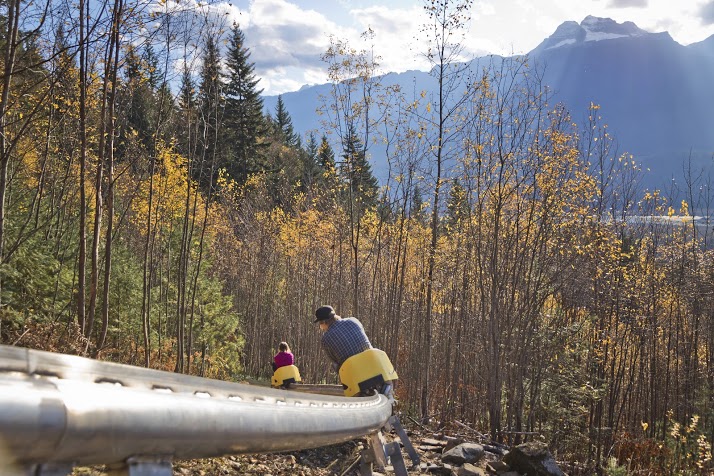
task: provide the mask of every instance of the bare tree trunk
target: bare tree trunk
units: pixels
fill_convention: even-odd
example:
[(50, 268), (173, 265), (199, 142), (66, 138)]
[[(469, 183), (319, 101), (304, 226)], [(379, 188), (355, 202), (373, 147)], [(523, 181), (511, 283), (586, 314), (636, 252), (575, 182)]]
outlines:
[[(431, 45), (426, 56), (434, 64), (433, 73), (437, 82), (438, 94), (434, 106), (437, 110), (435, 138), (431, 144), (434, 156), (435, 173), (431, 215), (431, 239), (429, 244), (425, 315), (422, 323), (424, 334), (423, 356), (424, 360), (421, 393), (421, 411), (423, 420), (427, 419), (429, 412), (429, 388), (431, 384), (432, 336), (434, 280), (439, 233), (439, 210), (443, 183), (444, 165), (446, 157), (445, 147), (448, 141), (447, 134), (452, 137), (454, 130), (450, 130), (447, 123), (467, 99), (467, 95), (457, 91), (462, 71), (455, 67), (464, 45), (455, 40), (456, 35), (469, 21), (469, 10), (473, 0), (461, 0), (452, 4), (448, 2), (437, 4), (426, 1), (424, 7), (432, 24), (425, 25), (424, 30), (430, 31), (433, 36), (427, 39)], [(446, 100), (453, 100), (453, 104), (449, 104)], [(458, 98), (451, 96), (461, 94)]]
[(111, 72), (111, 89), (109, 98), (108, 125), (106, 132), (108, 138), (106, 159), (107, 177), (107, 227), (106, 232), (102, 314), (102, 329), (96, 346), (98, 354), (104, 345), (107, 334), (109, 322), (109, 296), (111, 277), (114, 213), (114, 152), (116, 95), (118, 64), (120, 47), (120, 29), (123, 19), (123, 0), (116, 0), (113, 13), (113, 40), (114, 54)]
[(156, 156), (155, 150), (150, 159), (148, 205), (145, 230), (146, 234), (143, 251), (142, 288), (142, 322), (144, 349), (144, 366), (150, 368), (150, 307), (151, 303), (150, 270), (150, 265), (151, 257), (149, 252), (153, 236), (152, 231), (152, 221), (154, 190), (154, 180)]
[(78, 323), (82, 333), (86, 336), (86, 314), (85, 303), (86, 287), (85, 283), (86, 267), (86, 233), (87, 209), (86, 187), (87, 139), (87, 82), (88, 78), (87, 67), (88, 44), (86, 36), (86, 24), (88, 13), (88, 2), (84, 0), (79, 0), (79, 11), (80, 33), (79, 43), (80, 55), (80, 67), (79, 82), (80, 96), (79, 100), (80, 118), (80, 175), (79, 179), (80, 195), (80, 206), (78, 271), (77, 309)]
[(85, 353), (87, 353), (91, 340), (91, 334), (93, 329), (96, 307), (96, 301), (99, 284), (99, 250), (103, 209), (103, 191), (104, 161), (106, 153), (107, 129), (107, 113), (110, 75), (113, 53), (113, 31), (107, 47), (104, 62), (105, 67), (102, 88), (102, 99), (100, 117), (98, 155), (97, 167), (95, 175), (95, 207), (91, 250), (89, 296), (89, 303), (86, 318), (86, 326), (83, 332), (86, 338)]
[[(8, 180), (8, 169), (10, 157), (7, 138), (8, 108), (16, 56), (21, 0), (8, 0), (7, 5), (7, 21), (6, 42), (4, 54), (4, 71), (0, 104), (0, 264), (4, 263), (5, 252), (4, 248), (5, 234), (6, 199)], [(2, 340), (2, 313), (0, 313), (0, 343)], [(2, 281), (0, 277), (0, 296), (2, 289)], [(3, 305), (0, 299), (0, 311)]]

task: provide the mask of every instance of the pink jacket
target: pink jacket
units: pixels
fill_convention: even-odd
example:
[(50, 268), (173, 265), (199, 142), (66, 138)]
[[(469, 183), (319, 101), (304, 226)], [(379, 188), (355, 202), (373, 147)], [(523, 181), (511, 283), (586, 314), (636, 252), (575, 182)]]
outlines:
[(294, 355), (290, 352), (282, 352), (282, 351), (277, 354), (274, 357), (275, 369), (285, 366), (294, 365)]

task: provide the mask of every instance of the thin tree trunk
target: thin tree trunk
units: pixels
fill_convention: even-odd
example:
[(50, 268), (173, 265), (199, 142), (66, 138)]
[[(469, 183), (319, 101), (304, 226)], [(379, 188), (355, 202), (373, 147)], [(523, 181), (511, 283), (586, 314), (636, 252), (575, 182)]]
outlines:
[(91, 340), (91, 334), (93, 329), (96, 307), (96, 301), (98, 289), (99, 267), (99, 249), (101, 230), (101, 224), (103, 212), (103, 195), (104, 161), (106, 153), (107, 129), (107, 113), (109, 89), (110, 73), (113, 54), (113, 32), (106, 51), (104, 60), (105, 68), (102, 89), (102, 100), (100, 116), (100, 123), (97, 167), (95, 177), (95, 208), (92, 239), (90, 269), (89, 302), (86, 318), (86, 326), (84, 332), (86, 339), (85, 354), (88, 350)]
[[(7, 5), (7, 23), (6, 42), (4, 54), (4, 72), (0, 105), (0, 264), (4, 263), (5, 253), (4, 247), (5, 235), (6, 200), (8, 181), (8, 171), (10, 156), (7, 137), (8, 133), (7, 126), (7, 120), (9, 100), (13, 77), (18, 37), (21, 0), (8, 0)], [(2, 317), (3, 313), (0, 313), (0, 341), (2, 341)], [(2, 290), (2, 281), (0, 277), (0, 297)], [(3, 305), (0, 299), (0, 311)]]
[(114, 8), (114, 56), (111, 73), (111, 87), (109, 103), (107, 135), (108, 139), (106, 163), (107, 171), (107, 226), (105, 244), (105, 253), (101, 333), (97, 343), (97, 352), (101, 351), (106, 339), (109, 322), (109, 296), (111, 277), (114, 213), (114, 151), (116, 94), (118, 63), (120, 47), (120, 34), (119, 29), (122, 23), (123, 11), (123, 0), (116, 0)]
[(86, 335), (85, 289), (86, 259), (86, 204), (87, 200), (85, 187), (87, 154), (87, 109), (86, 105), (87, 97), (87, 42), (85, 24), (88, 14), (88, 2), (84, 0), (79, 0), (79, 8), (80, 36), (79, 40), (80, 56), (80, 69), (79, 80), (80, 96), (79, 100), (80, 118), (80, 172), (79, 180), (80, 194), (79, 215), (80, 219), (79, 228), (78, 280), (77, 301), (77, 308), (78, 324), (82, 333)]

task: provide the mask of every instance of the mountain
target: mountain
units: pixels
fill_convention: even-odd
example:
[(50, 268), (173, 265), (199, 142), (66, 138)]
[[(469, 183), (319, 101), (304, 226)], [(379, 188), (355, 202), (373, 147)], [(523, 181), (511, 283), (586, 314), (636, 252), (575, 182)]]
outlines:
[(632, 153), (636, 160), (652, 171), (645, 183), (651, 187), (659, 187), (674, 178), (681, 184), (683, 165), (690, 158), (694, 169), (711, 168), (710, 159), (714, 151), (714, 46), (714, 37), (697, 44), (685, 47), (674, 41), (668, 33), (647, 33), (630, 23), (618, 24), (608, 19), (588, 17), (579, 25), (561, 25), (552, 36), (543, 41), (530, 55), (545, 68), (544, 81), (555, 90), (555, 99), (566, 104), (576, 121), (585, 114), (591, 101), (598, 104), (611, 132), (618, 142), (620, 151)]
[(561, 24), (552, 35), (545, 40), (535, 49), (531, 53), (532, 56), (546, 50), (566, 46), (580, 45), (587, 42), (593, 42), (623, 38), (634, 38), (650, 35), (649, 33), (639, 28), (632, 22), (627, 22), (619, 24), (610, 19), (587, 16), (580, 25), (574, 21), (568, 21)]
[[(543, 71), (543, 81), (553, 90), (553, 101), (565, 103), (576, 123), (587, 120), (589, 104), (594, 103), (601, 106), (600, 113), (617, 143), (619, 152), (633, 154), (635, 160), (647, 170), (642, 186), (649, 188), (659, 188), (671, 185), (672, 179), (683, 185), (683, 166), (690, 162), (694, 171), (714, 172), (714, 62), (714, 36), (686, 47), (674, 41), (668, 33), (648, 33), (631, 22), (618, 23), (610, 19), (588, 16), (580, 23), (569, 21), (560, 25), (555, 32), (528, 54), (532, 64)], [(320, 96), (329, 93), (329, 84), (304, 88), (297, 92), (283, 94), (282, 98), (297, 130), (303, 133), (321, 126), (315, 110), (320, 103)], [(384, 84), (395, 83), (416, 90), (433, 88), (434, 82), (427, 72), (411, 71), (405, 73), (385, 75)], [(386, 167), (379, 151), (372, 151), (374, 170), (379, 175)], [(273, 113), (277, 97), (266, 96), (264, 100), (268, 111)], [(500, 61), (501, 57), (484, 57), (473, 60), (474, 66), (489, 61)]]

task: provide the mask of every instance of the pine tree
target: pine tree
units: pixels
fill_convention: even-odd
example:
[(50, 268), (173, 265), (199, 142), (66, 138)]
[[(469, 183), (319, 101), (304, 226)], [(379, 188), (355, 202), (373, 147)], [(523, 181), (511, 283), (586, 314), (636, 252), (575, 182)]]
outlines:
[(447, 210), (446, 225), (450, 227), (456, 227), (467, 216), (468, 210), (468, 205), (465, 188), (460, 184), (458, 180), (455, 180), (449, 192), (449, 197), (447, 200)]
[(378, 182), (373, 173), (369, 163), (361, 140), (351, 127), (346, 137), (343, 152), (343, 157), (344, 161), (341, 165), (341, 175), (347, 183), (350, 191), (350, 196), (358, 205), (360, 211), (360, 215), (366, 210), (375, 206), (377, 201)]
[(149, 83), (149, 77), (135, 48), (130, 45), (126, 54), (125, 77), (125, 87), (121, 94), (126, 98), (123, 102), (126, 106), (124, 113), (125, 117), (124, 124), (121, 128), (118, 148), (120, 157), (125, 152), (134, 136), (138, 137), (140, 144), (147, 149), (152, 148), (152, 128), (151, 113), (154, 103), (153, 92)]
[(304, 189), (310, 189), (318, 180), (321, 174), (321, 168), (318, 162), (319, 146), (314, 132), (309, 132), (306, 146), (302, 154), (303, 160), (303, 173), (302, 184)]
[(225, 165), (219, 161), (219, 149), (225, 143), (219, 135), (219, 131), (223, 118), (223, 112), (224, 100), (220, 66), (220, 54), (214, 37), (208, 37), (206, 41), (205, 53), (201, 70), (198, 97), (198, 103), (200, 114), (200, 121), (199, 128), (201, 132), (198, 143), (200, 156), (195, 158), (199, 161), (193, 168), (194, 175), (205, 192), (210, 194), (212, 190), (219, 168)]
[(181, 83), (178, 98), (178, 106), (180, 118), (180, 124), (176, 127), (184, 132), (176, 134), (179, 152), (186, 157), (193, 157), (192, 151), (195, 147), (195, 140), (191, 140), (195, 137), (196, 123), (196, 93), (194, 81), (187, 67), (184, 68), (181, 79)]
[(213, 37), (208, 37), (206, 41), (205, 53), (200, 75), (200, 83), (198, 95), (201, 109), (206, 119), (213, 114), (222, 101), (223, 88), (221, 83), (220, 60), (220, 56), (216, 42)]
[(161, 82), (161, 75), (159, 71), (158, 62), (159, 60), (155, 53), (153, 48), (151, 44), (148, 44), (145, 49), (145, 58), (144, 62), (146, 66), (146, 75), (150, 86), (153, 90), (157, 90)]
[(318, 163), (322, 169), (326, 172), (335, 170), (336, 163), (335, 162), (335, 156), (334, 151), (331, 146), (328, 140), (326, 135), (322, 135), (321, 141), (318, 152)]
[(249, 62), (250, 54), (244, 43), (244, 35), (238, 25), (234, 24), (226, 58), (226, 90), (225, 125), (232, 140), (230, 142), (231, 151), (226, 167), (229, 175), (239, 182), (243, 182), (249, 174), (254, 173), (262, 169), (263, 165), (262, 157), (265, 153), (265, 147), (264, 137), (267, 132), (267, 125), (263, 113), (263, 103), (260, 95), (263, 89), (257, 89), (259, 79), (255, 77), (253, 63)]
[(293, 127), (292, 120), (286, 108), (281, 95), (279, 95), (278, 98), (275, 111), (275, 117), (273, 120), (274, 127), (278, 136), (284, 144), (290, 147), (298, 147), (302, 144), (300, 138), (295, 132)]
[(317, 153), (317, 163), (321, 173), (316, 183), (325, 190), (329, 190), (336, 194), (339, 187), (335, 158), (335, 154), (328, 140), (326, 135), (323, 134)]
[(424, 198), (421, 189), (418, 185), (414, 185), (412, 189), (412, 195), (409, 216), (425, 226), (427, 221)]
[[(70, 116), (76, 107), (73, 104), (77, 98), (78, 92), (74, 86), (77, 82), (77, 68), (75, 67), (74, 60), (69, 52), (70, 48), (64, 31), (64, 27), (61, 22), (56, 30), (55, 44), (53, 49), (54, 57), (50, 64), (50, 69), (51, 79), (54, 86), (52, 98), (55, 111), (61, 122), (64, 116)], [(67, 146), (66, 140), (60, 142), (61, 146)], [(64, 120), (62, 125), (67, 125)]]
[(183, 110), (192, 110), (195, 106), (195, 85), (188, 68), (184, 68), (181, 80), (180, 92), (178, 98), (178, 105)]

